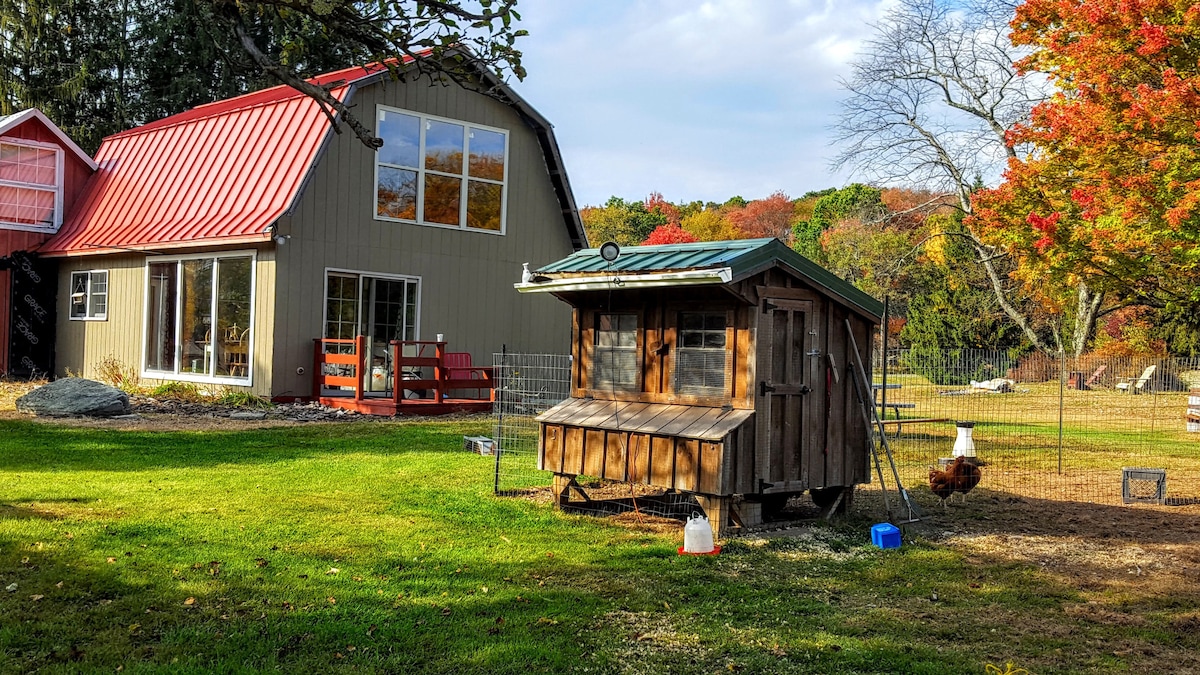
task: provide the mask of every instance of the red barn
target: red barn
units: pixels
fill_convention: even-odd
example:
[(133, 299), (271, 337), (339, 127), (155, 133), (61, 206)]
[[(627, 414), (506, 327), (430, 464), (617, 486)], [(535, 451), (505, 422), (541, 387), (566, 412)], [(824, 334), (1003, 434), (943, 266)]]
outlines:
[(56, 282), (55, 267), (30, 254), (60, 229), (65, 211), (69, 211), (88, 178), (97, 168), (96, 163), (39, 110), (29, 109), (18, 113), (0, 117), (0, 373), (29, 377), (52, 370), (55, 323), (54, 315)]

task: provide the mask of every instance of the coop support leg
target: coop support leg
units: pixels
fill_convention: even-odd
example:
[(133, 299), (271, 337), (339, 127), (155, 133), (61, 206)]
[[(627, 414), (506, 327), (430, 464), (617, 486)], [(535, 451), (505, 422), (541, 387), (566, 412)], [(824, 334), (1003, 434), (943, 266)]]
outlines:
[(559, 474), (554, 474), (552, 484), (552, 497), (554, 502), (557, 507), (561, 508), (569, 502), (571, 486), (574, 482), (574, 476)]
[(713, 532), (714, 540), (725, 537), (729, 534), (728, 524), (730, 516), (731, 498), (706, 495), (696, 495), (696, 499), (705, 512)]

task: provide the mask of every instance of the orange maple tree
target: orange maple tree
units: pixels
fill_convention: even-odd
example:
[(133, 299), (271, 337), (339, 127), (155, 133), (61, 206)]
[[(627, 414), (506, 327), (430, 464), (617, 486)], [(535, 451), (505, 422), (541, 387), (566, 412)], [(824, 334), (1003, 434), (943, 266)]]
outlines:
[(1167, 307), (1200, 303), (1200, 6), (1184, 0), (1026, 0), (1017, 10), (1012, 36), (1014, 43), (1034, 48), (1019, 67), (1048, 74), (1059, 91), (1033, 110), (1032, 119), (1009, 132), (1008, 143), (1033, 147), (1031, 155), (1010, 160), (1002, 185), (975, 194), (971, 222), (987, 240), (1016, 254), (1019, 274), (1028, 284), (1067, 289), (1083, 284), (1116, 297), (1123, 303)]
[(739, 209), (731, 209), (725, 217), (742, 238), (756, 238), (775, 237), (785, 241), (790, 238), (794, 209), (792, 201), (782, 192), (777, 191), (766, 198), (752, 201)]

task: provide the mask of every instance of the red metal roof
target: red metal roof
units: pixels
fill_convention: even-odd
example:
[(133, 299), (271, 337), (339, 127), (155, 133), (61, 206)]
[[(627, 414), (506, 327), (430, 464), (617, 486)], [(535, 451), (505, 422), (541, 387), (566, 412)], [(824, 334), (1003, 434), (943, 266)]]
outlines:
[[(330, 128), (328, 120), (314, 100), (287, 86), (279, 86), (198, 107), (106, 138), (95, 156), (99, 167), (58, 233), (39, 249), (42, 254), (73, 256), (133, 249), (158, 249), (193, 245), (243, 243), (266, 240), (269, 227), (291, 206)], [(310, 79), (319, 85), (346, 81), (330, 92), (344, 102), (353, 83), (381, 72), (380, 68), (353, 67)]]

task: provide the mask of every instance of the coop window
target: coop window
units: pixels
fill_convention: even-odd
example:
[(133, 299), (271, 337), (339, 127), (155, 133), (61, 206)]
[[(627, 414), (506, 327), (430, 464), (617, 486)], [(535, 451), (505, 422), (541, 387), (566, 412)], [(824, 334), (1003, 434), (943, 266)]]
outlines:
[(99, 271), (84, 271), (71, 273), (71, 287), (69, 316), (71, 320), (106, 320), (107, 304), (108, 271)]
[(725, 393), (726, 377), (726, 336), (727, 318), (725, 312), (682, 312), (680, 316), (675, 372), (675, 393), (702, 396), (720, 396)]
[(636, 389), (638, 384), (637, 331), (637, 314), (599, 313), (597, 317), (593, 356), (593, 387), (597, 389), (618, 389), (625, 390)]

